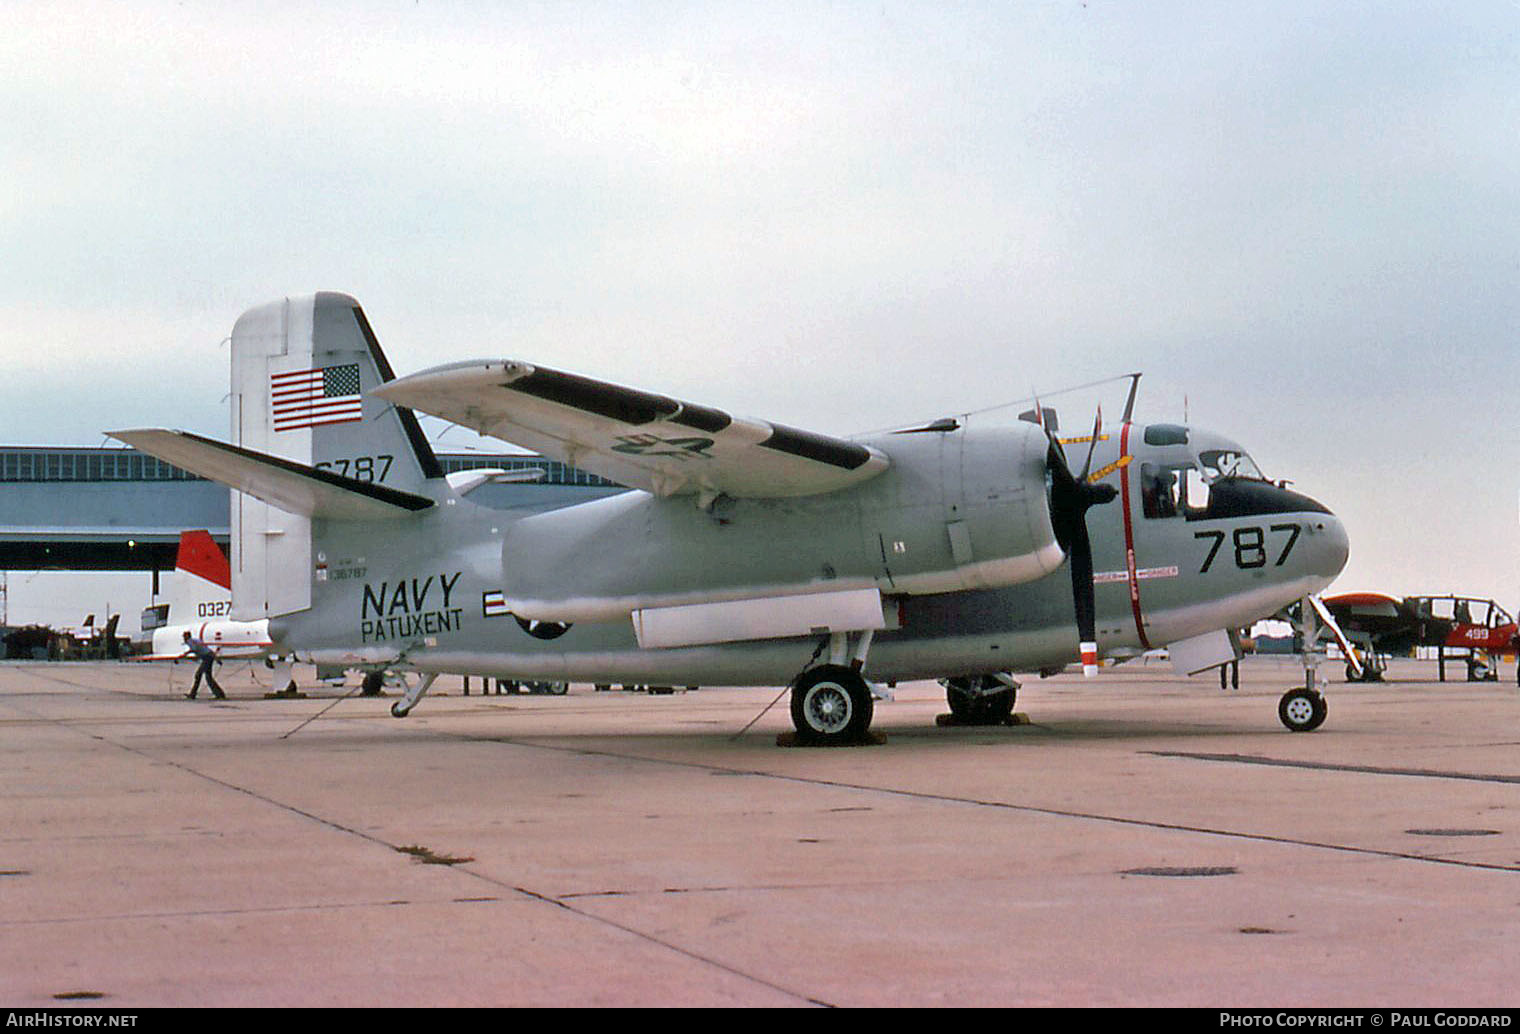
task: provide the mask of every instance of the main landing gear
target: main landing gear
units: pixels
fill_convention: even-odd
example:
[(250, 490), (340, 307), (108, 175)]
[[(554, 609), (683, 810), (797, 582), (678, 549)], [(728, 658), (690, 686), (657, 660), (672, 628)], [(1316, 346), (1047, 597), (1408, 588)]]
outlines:
[(976, 726), (1012, 725), (1018, 685), (1008, 675), (983, 675), (942, 679), (950, 712), (947, 721), (942, 717), (941, 724)]
[(1384, 673), (1386, 669), (1386, 663), (1382, 656), (1369, 649), (1364, 655), (1361, 672), (1357, 671), (1354, 665), (1347, 661), (1345, 668), (1346, 681), (1350, 683), (1355, 682), (1371, 683), (1384, 681)]
[[(791, 715), (795, 732), (792, 743), (801, 746), (855, 745), (882, 741), (869, 731), (875, 710), (872, 689), (862, 672), (873, 633), (861, 632), (852, 650), (846, 633), (831, 634), (829, 662), (800, 672), (791, 685)], [(1019, 686), (1007, 672), (942, 679), (951, 714), (940, 718), (940, 724), (975, 726), (1015, 725), (1013, 711)]]
[(874, 704), (870, 685), (861, 673), (874, 635), (871, 630), (859, 632), (852, 650), (848, 632), (831, 633), (829, 662), (803, 671), (794, 679), (791, 689), (791, 711), (796, 744), (812, 746), (854, 745), (873, 742), (869, 730), (874, 714)]
[(874, 713), (874, 705), (869, 685), (859, 671), (849, 666), (829, 663), (804, 671), (793, 684), (791, 696), (791, 714), (798, 743), (810, 745), (835, 745), (867, 742), (868, 732)]

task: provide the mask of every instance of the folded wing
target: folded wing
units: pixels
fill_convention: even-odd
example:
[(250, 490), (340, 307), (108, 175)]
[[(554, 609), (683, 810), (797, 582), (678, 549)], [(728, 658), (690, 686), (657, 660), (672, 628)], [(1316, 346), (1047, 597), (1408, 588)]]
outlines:
[(736, 418), (720, 410), (515, 360), (456, 362), (392, 381), (372, 390), (373, 395), (516, 444), (616, 482), (663, 496), (693, 493), (708, 499), (721, 494), (736, 498), (805, 496), (856, 485), (888, 468), (888, 457), (870, 446), (767, 422)]

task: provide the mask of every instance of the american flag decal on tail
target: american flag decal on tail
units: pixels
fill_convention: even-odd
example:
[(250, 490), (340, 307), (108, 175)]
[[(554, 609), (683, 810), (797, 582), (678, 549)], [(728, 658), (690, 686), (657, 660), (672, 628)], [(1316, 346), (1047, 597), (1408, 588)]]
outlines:
[(287, 431), (333, 424), (361, 421), (362, 417), (361, 372), (356, 363), (315, 369), (275, 373), (270, 376), (271, 412), (275, 431)]

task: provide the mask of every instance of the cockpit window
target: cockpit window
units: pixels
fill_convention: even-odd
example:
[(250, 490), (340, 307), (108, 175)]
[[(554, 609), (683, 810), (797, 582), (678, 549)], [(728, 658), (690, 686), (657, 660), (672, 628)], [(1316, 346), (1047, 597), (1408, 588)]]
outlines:
[(1211, 494), (1209, 482), (1199, 468), (1191, 464), (1162, 465), (1143, 463), (1141, 469), (1142, 507), (1147, 518), (1169, 518), (1181, 516), (1196, 520), (1207, 511)]
[(1171, 518), (1179, 515), (1178, 502), (1182, 493), (1175, 468), (1161, 468), (1155, 464), (1143, 463), (1141, 476), (1143, 513), (1148, 518)]
[(1507, 611), (1492, 600), (1456, 597), (1433, 597), (1414, 600), (1416, 614), (1421, 618), (1487, 627), (1491, 629), (1510, 624), (1513, 620)]
[(144, 609), (141, 616), (141, 626), (144, 633), (164, 626), (168, 624), (169, 604), (165, 603), (150, 606)]
[(1183, 469), (1183, 494), (1182, 503), (1184, 511), (1191, 520), (1207, 512), (1210, 496), (1210, 479), (1205, 471), (1191, 465)]
[(1225, 477), (1235, 477), (1261, 481), (1266, 480), (1254, 462), (1246, 453), (1236, 450), (1217, 449), (1204, 451), (1198, 456), (1204, 478), (1210, 482)]

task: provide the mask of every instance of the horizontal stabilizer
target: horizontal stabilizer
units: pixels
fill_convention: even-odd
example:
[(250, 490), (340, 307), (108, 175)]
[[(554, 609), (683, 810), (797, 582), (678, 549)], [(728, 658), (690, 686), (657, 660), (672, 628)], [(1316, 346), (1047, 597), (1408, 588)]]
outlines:
[(434, 506), (432, 499), (343, 476), (185, 432), (160, 429), (136, 429), (108, 433), (111, 437), (192, 473), (234, 488), (266, 503), (293, 514), (337, 520), (384, 520), (407, 516)]

